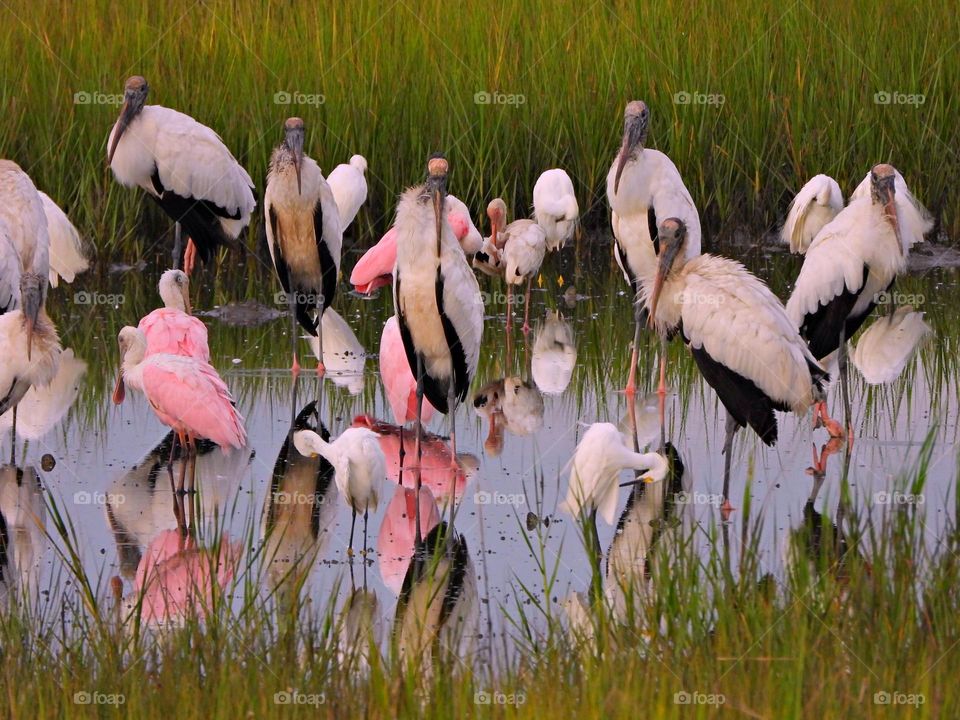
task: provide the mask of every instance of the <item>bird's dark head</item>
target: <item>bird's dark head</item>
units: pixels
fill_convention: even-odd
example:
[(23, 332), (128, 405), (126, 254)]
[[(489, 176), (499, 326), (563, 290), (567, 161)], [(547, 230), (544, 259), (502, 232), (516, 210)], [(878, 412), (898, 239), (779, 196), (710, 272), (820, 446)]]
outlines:
[(872, 202), (882, 208), (885, 217), (893, 229), (897, 240), (898, 249), (903, 252), (899, 223), (895, 201), (895, 191), (896, 171), (893, 165), (882, 163), (874, 166), (870, 173)]
[(32, 357), (32, 343), (35, 328), (43, 301), (43, 292), (45, 279), (34, 273), (26, 273), (21, 276), (20, 285), (20, 306), (24, 319), (27, 338), (27, 357), (29, 361)]
[(304, 154), (303, 152), (305, 131), (304, 121), (300, 118), (296, 117), (292, 117), (287, 119), (284, 125), (284, 145), (289, 150), (293, 157), (293, 161), (297, 179), (298, 190), (298, 194), (302, 194), (302, 180), (301, 171)]
[(649, 109), (645, 102), (638, 100), (628, 102), (624, 114), (624, 130), (621, 150), (618, 157), (614, 188), (614, 192), (618, 192), (620, 179), (626, 164), (638, 149), (642, 150), (647, 138), (649, 118)]
[(666, 280), (677, 265), (679, 259), (682, 266), (687, 240), (687, 230), (683, 221), (677, 218), (668, 218), (662, 222), (658, 229), (659, 251), (658, 268), (650, 304), (649, 321), (652, 326), (655, 322), (659, 298)]
[(439, 153), (429, 157), (427, 165), (427, 179), (425, 189), (427, 194), (433, 203), (436, 222), (437, 244), (437, 252), (439, 258), (441, 247), (442, 227), (444, 215), (444, 203), (446, 195), (446, 185), (449, 166), (445, 157)]
[(149, 90), (148, 82), (141, 76), (131, 76), (126, 81), (124, 87), (124, 100), (116, 127), (115, 133), (108, 152), (108, 165), (112, 162), (113, 156), (120, 138), (130, 123), (143, 109)]

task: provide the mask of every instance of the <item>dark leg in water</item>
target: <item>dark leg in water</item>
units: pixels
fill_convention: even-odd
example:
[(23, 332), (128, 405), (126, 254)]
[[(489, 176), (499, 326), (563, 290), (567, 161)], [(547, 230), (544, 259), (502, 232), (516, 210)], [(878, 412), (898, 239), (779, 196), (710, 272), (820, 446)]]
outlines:
[(729, 500), (729, 493), (730, 471), (732, 447), (734, 436), (739, 427), (738, 423), (728, 411), (727, 415), (725, 429), (725, 439), (723, 451), (724, 459), (723, 500), (722, 511), (728, 513), (734, 509)]
[(415, 444), (416, 470), (415, 495), (415, 548), (419, 549), (422, 542), (420, 502), (421, 482), (422, 444), (422, 409), (424, 392), (423, 377), (424, 372), (422, 356), (417, 356), (417, 386), (416, 390), (417, 406), (417, 421)]

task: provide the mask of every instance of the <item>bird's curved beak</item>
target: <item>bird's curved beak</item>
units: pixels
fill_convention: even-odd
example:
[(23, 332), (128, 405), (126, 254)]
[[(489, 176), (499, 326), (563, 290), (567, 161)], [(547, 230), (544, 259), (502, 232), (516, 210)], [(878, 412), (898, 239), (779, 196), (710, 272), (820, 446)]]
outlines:
[(657, 309), (664, 282), (669, 274), (683, 244), (679, 242), (671, 243), (661, 250), (654, 287), (651, 299), (650, 310), (648, 318), (648, 327), (655, 327)]
[(24, 319), (27, 342), (27, 357), (29, 362), (32, 358), (32, 344), (35, 328), (39, 314), (41, 302), (41, 291), (39, 282), (34, 278), (24, 278), (21, 284), (21, 307)]
[(895, 201), (895, 191), (892, 183), (883, 189), (883, 214), (891, 225), (894, 231), (897, 243), (897, 247), (902, 257), (904, 251), (902, 242), (900, 226)]
[(125, 385), (123, 377), (123, 369), (121, 364), (119, 371), (112, 398), (113, 403), (118, 405), (122, 403), (125, 397)]
[(638, 117), (630, 117), (625, 122), (623, 138), (620, 153), (618, 157), (614, 188), (616, 194), (619, 189), (619, 184), (624, 168), (636, 149), (642, 147), (646, 130), (646, 121)]
[(123, 103), (112, 142), (108, 151), (107, 162), (108, 167), (111, 163), (119, 141), (125, 131), (136, 114), (137, 110), (136, 105), (133, 103), (128, 95)]
[(428, 183), (434, 210), (436, 226), (437, 250), (438, 258), (441, 251), (442, 226), (444, 218), (444, 208), (446, 193), (446, 175), (431, 175)]
[(184, 305), (185, 311), (188, 315), (192, 314), (192, 308), (190, 300), (189, 290), (189, 286), (185, 284), (181, 289)]

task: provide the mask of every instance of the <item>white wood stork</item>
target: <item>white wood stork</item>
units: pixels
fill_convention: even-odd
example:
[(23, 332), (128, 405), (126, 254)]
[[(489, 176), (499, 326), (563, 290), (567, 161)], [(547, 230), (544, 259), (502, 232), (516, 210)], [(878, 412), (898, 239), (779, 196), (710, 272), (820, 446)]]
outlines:
[(367, 160), (361, 155), (353, 155), (348, 162), (337, 165), (327, 176), (327, 182), (331, 190), (339, 213), (341, 228), (344, 232), (352, 223), (367, 197), (368, 189), (364, 173), (367, 167)]
[(786, 307), (788, 315), (808, 344), (813, 355), (822, 360), (838, 349), (841, 390), (849, 432), (851, 408), (846, 384), (847, 360), (846, 340), (853, 336), (884, 294), (890, 290), (897, 276), (905, 271), (910, 247), (921, 241), (932, 225), (927, 213), (909, 192), (896, 170), (890, 164), (877, 164), (852, 195), (850, 203), (822, 228), (807, 250), (801, 271)]
[[(29, 177), (13, 162), (0, 159), (0, 232), (7, 240), (0, 240), (0, 299), (6, 310), (0, 317), (0, 416), (17, 405), (31, 386), (45, 387), (55, 378), (59, 365), (61, 348), (56, 330), (45, 309), (49, 270), (49, 244), (47, 226), (41, 198)], [(14, 414), (12, 429), (15, 444), (16, 418)]]
[[(407, 359), (417, 381), (417, 414), (416, 453), (418, 469), (421, 461), (422, 422), (422, 400), (425, 395), (435, 410), (450, 416), (452, 457), (456, 457), (455, 415), (458, 403), (465, 399), (477, 368), (483, 325), (484, 310), (478, 282), (446, 218), (445, 199), (448, 162), (439, 154), (428, 161), (428, 178), (426, 183), (406, 191), (400, 198), (395, 226), (397, 230), (397, 254), (393, 289), (395, 310)], [(451, 502), (451, 525), (456, 503), (454, 491)], [(417, 539), (421, 539), (418, 502)], [(416, 484), (418, 492), (421, 484), (419, 471)], [(457, 472), (452, 472), (453, 483)]]
[(49, 282), (52, 287), (57, 287), (61, 278), (68, 283), (72, 283), (77, 274), (85, 272), (89, 267), (89, 262), (84, 253), (83, 245), (79, 232), (62, 209), (45, 193), (39, 192), (47, 222), (49, 241)]
[(579, 218), (579, 208), (571, 179), (564, 169), (554, 168), (543, 172), (538, 178), (533, 189), (533, 199), (534, 219), (545, 231), (547, 248), (551, 251), (560, 250), (573, 235)]
[(300, 371), (297, 356), (297, 322), (310, 335), (318, 338), (318, 375), (326, 372), (323, 361), (322, 314), (332, 303), (337, 287), (341, 256), (342, 234), (339, 213), (333, 195), (316, 162), (303, 153), (304, 122), (296, 117), (287, 119), (284, 126), (285, 138), (272, 154), (264, 199), (266, 238), (271, 257), (291, 310), (292, 323), (293, 373)]
[(725, 443), (724, 508), (730, 510), (728, 495), (731, 447), (734, 435), (741, 426), (749, 425), (766, 445), (773, 445), (777, 439), (777, 424), (774, 410), (802, 413), (822, 398), (827, 373), (810, 351), (780, 302), (767, 285), (735, 261), (712, 255), (701, 255), (689, 260), (685, 249), (688, 239), (682, 219), (669, 218), (658, 229), (660, 248), (658, 268), (652, 293), (647, 299), (650, 321), (662, 335), (679, 330), (705, 380), (713, 387), (727, 411)]
[[(196, 254), (206, 263), (220, 245), (234, 246), (241, 232), (249, 223), (255, 204), (252, 180), (215, 132), (186, 114), (159, 105), (145, 105), (149, 88), (144, 77), (132, 76), (125, 83), (123, 104), (120, 115), (108, 138), (107, 160), (117, 181), (127, 187), (138, 186), (147, 192), (177, 224), (173, 261), (175, 267), (191, 272)], [(181, 259), (180, 225), (186, 230), (189, 238), (186, 251)]]
[[(698, 210), (674, 163), (662, 152), (645, 147), (649, 123), (649, 109), (643, 101), (635, 100), (627, 104), (624, 115), (624, 130), (621, 148), (607, 175), (606, 191), (612, 214), (611, 220), (614, 237), (614, 254), (634, 297), (635, 319), (635, 333), (626, 390), (627, 394), (634, 394), (640, 330), (643, 324), (642, 304), (636, 300), (644, 286), (649, 294), (656, 273), (659, 248), (657, 229), (665, 218), (676, 217), (683, 221), (687, 230), (686, 258), (691, 259), (701, 253), (701, 230)], [(661, 345), (660, 392), (662, 409), (665, 396), (665, 346)]]

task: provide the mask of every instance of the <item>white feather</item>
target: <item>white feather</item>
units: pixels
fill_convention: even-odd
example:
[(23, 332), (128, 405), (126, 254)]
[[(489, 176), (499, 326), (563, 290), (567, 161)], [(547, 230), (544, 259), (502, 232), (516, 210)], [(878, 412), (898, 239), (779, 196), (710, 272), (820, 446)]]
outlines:
[(556, 311), (548, 310), (545, 322), (536, 332), (531, 358), (531, 376), (541, 392), (550, 395), (559, 395), (566, 389), (570, 382), (576, 363), (577, 353), (573, 328)]
[(563, 247), (573, 234), (579, 217), (579, 208), (574, 191), (572, 180), (564, 169), (554, 168), (544, 172), (538, 177), (533, 190), (533, 207), (535, 220), (544, 229), (548, 249), (552, 251)]
[(932, 330), (923, 319), (923, 313), (915, 311), (909, 306), (901, 306), (896, 309), (893, 314), (879, 318), (862, 334), (851, 356), (852, 361), (869, 384), (887, 384), (896, 381), (922, 341)]
[[(47, 280), (49, 274), (50, 266), (49, 257), (49, 237), (46, 218), (40, 196), (29, 176), (14, 163), (7, 160), (0, 160), (0, 219), (4, 224), (20, 258), (22, 272), (35, 274)], [(44, 298), (46, 293), (46, 287), (44, 283)]]
[(327, 443), (315, 431), (303, 430), (294, 433), (294, 443), (298, 451), (307, 457), (320, 455), (328, 460), (334, 467), (337, 487), (353, 510), (359, 514), (377, 508), (386, 475), (386, 461), (376, 433), (367, 428), (349, 428), (331, 443)]
[(327, 180), (339, 212), (342, 230), (346, 230), (355, 218), (360, 208), (366, 200), (368, 191), (365, 175), (367, 160), (362, 155), (353, 155), (348, 163), (338, 165), (329, 173)]
[(806, 183), (791, 202), (785, 222), (781, 230), (781, 236), (784, 242), (789, 245), (791, 253), (803, 254), (821, 229), (835, 217), (844, 207), (842, 192), (837, 182), (828, 175), (818, 174)]
[[(910, 191), (902, 175), (895, 170), (894, 190), (895, 194), (895, 203), (901, 234), (901, 238), (905, 255), (916, 243), (923, 242), (924, 235), (932, 229), (933, 225), (932, 217), (925, 207), (918, 201)], [(871, 198), (871, 177), (869, 172), (850, 196), (850, 203), (858, 198)]]
[[(363, 388), (363, 373), (366, 357), (364, 348), (347, 322), (331, 307), (326, 309), (322, 317), (323, 351), (323, 358), (326, 371), (325, 377), (330, 378), (335, 385), (346, 387), (352, 396), (359, 394)], [(319, 337), (306, 336), (315, 356), (319, 357)]]
[(83, 245), (79, 232), (59, 206), (45, 193), (39, 192), (47, 222), (50, 246), (49, 255), (50, 263), (49, 280), (51, 287), (57, 287), (61, 276), (66, 283), (72, 283), (76, 276), (89, 268), (89, 262), (83, 252)]
[(508, 284), (521, 284), (537, 272), (542, 264), (547, 246), (545, 230), (533, 220), (520, 219), (511, 223), (503, 230), (503, 242), (502, 261), (505, 279)]

